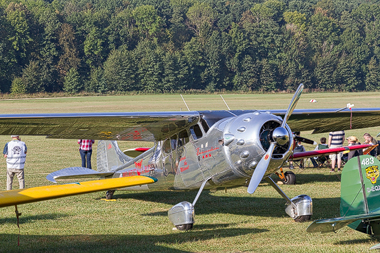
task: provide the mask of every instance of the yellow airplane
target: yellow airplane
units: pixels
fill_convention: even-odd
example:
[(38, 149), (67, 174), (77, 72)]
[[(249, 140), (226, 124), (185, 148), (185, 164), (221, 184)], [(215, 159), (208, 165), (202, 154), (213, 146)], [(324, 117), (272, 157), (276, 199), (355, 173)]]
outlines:
[(14, 205), (23, 204), (40, 201), (64, 197), (81, 194), (112, 189), (117, 189), (125, 187), (134, 186), (153, 183), (157, 181), (155, 178), (146, 176), (134, 176), (130, 177), (127, 177), (98, 180), (83, 182), (69, 184), (44, 186), (23, 189), (6, 191), (0, 191), (0, 207), (5, 207)]

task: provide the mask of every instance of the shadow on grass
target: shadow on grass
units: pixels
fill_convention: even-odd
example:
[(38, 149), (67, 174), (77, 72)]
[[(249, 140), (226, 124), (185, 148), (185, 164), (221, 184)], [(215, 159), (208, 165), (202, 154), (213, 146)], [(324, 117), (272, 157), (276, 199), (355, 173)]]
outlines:
[[(55, 220), (69, 216), (69, 215), (57, 213), (49, 213), (51, 214), (35, 215), (28, 216), (26, 215), (21, 215), (19, 218), (19, 224), (22, 225), (20, 224), (32, 223), (37, 222), (41, 220)], [(7, 224), (5, 223), (15, 224), (17, 223), (17, 219), (15, 214), (14, 217), (0, 218), (0, 224)], [(22, 213), (22, 210), (18, 209), (20, 210), (18, 211)]]
[[(195, 211), (196, 215), (200, 215), (218, 213), (224, 213), (228, 214), (252, 216), (271, 217), (282, 217), (286, 216), (285, 209), (286, 207), (284, 199), (279, 196), (278, 198), (258, 198), (247, 196), (248, 197), (222, 196), (214, 196), (207, 190), (203, 192), (195, 206)], [(187, 192), (165, 191), (157, 192), (141, 193), (119, 194), (114, 194), (115, 198), (131, 198), (146, 201), (163, 203), (175, 206), (174, 205), (183, 201), (187, 201), (192, 202), (197, 192)], [(316, 198), (313, 205), (314, 209), (314, 213), (318, 217), (326, 217), (339, 215), (339, 210), (340, 198)], [(166, 216), (168, 215), (167, 211), (159, 211), (157, 212), (145, 213), (144, 216)]]
[[(296, 184), (307, 184), (319, 182), (340, 182), (341, 180), (341, 173), (335, 172), (336, 173), (331, 173), (327, 175), (325, 174), (314, 174), (308, 174), (306, 169), (305, 168), (306, 171), (302, 170), (292, 170), (292, 171), (296, 176)], [(271, 177), (276, 182), (280, 180), (278, 176), (275, 175)]]
[(360, 244), (369, 243), (375, 244), (374, 245), (379, 243), (380, 242), (380, 238), (372, 237), (368, 236), (368, 239), (359, 239), (351, 240), (341, 241), (333, 244), (338, 245), (356, 244)]
[[(100, 252), (191, 252), (204, 250), (202, 244), (208, 240), (218, 238), (225, 238), (239, 236), (247, 234), (257, 234), (269, 231), (265, 229), (249, 228), (223, 228), (217, 227), (216, 229), (204, 231), (200, 231), (198, 227), (197, 231), (175, 232), (165, 235), (111, 235), (107, 234), (99, 235), (74, 235), (66, 236), (62, 235), (58, 236), (50, 235), (20, 235), (20, 246), (17, 246), (17, 234), (1, 234), (3, 248), (7, 248), (8, 252)], [(191, 245), (191, 251), (185, 251), (182, 244), (195, 242), (200, 244), (198, 250), (196, 245)], [(176, 249), (176, 246), (181, 249)]]

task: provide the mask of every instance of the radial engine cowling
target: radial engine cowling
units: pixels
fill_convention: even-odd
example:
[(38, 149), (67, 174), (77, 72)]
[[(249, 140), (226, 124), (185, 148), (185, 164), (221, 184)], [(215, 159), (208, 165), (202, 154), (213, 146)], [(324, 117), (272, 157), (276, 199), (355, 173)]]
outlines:
[[(281, 127), (282, 119), (279, 117), (266, 112), (255, 112), (241, 115), (228, 122), (224, 130), (224, 151), (227, 159), (231, 167), (237, 173), (243, 176), (251, 176), (260, 160), (264, 156), (272, 142), (277, 141), (272, 157), (270, 167), (267, 171), (267, 175), (276, 171), (290, 155), (291, 143), (293, 143), (293, 136), (288, 124), (283, 128)], [(272, 135), (275, 131), (275, 136)]]

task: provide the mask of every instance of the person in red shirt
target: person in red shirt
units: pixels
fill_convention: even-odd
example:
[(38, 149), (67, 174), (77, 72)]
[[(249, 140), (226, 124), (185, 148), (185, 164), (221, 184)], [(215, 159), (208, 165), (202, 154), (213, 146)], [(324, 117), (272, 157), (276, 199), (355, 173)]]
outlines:
[[(82, 167), (86, 167), (90, 169), (91, 169), (91, 162), (92, 148), (92, 144), (94, 144), (95, 140), (84, 139), (80, 139), (79, 138), (78, 143), (80, 146), (79, 150), (81, 157), (82, 163)], [(86, 159), (87, 161), (87, 167), (86, 164)]]

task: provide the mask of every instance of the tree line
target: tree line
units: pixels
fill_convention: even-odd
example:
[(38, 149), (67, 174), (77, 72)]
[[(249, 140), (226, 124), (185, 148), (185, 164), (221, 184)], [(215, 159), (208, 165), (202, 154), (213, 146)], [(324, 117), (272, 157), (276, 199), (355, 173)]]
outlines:
[(379, 1), (363, 0), (142, 0), (26, 0), (18, 1), (0, 0), (0, 92), (22, 93), (61, 92), (76, 93), (82, 91), (101, 93), (134, 91), (153, 92), (165, 92), (185, 90), (271, 91), (284, 90), (293, 90), (302, 82), (307, 88), (322, 90), (357, 91), (380, 89), (380, 8)]

